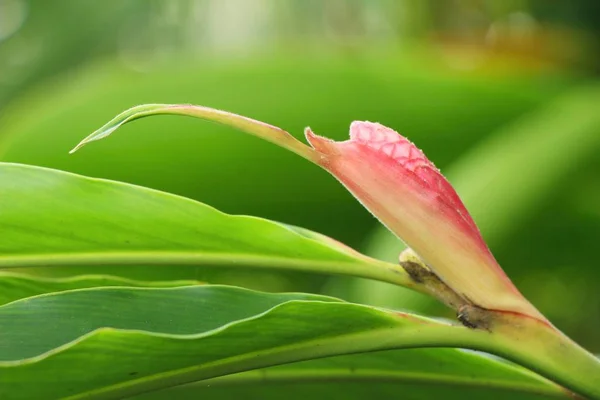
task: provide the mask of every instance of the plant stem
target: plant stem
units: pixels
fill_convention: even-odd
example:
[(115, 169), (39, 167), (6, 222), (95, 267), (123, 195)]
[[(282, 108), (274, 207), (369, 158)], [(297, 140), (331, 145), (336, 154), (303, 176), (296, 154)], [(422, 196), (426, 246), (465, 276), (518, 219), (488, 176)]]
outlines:
[(516, 362), (573, 391), (591, 398), (600, 400), (600, 360), (580, 346), (547, 321), (522, 314), (498, 310), (486, 310), (468, 302), (461, 303), (462, 299), (459, 294), (448, 287), (432, 272), (424, 264), (410, 249), (400, 256), (400, 263), (413, 279), (429, 290), (430, 294), (459, 312), (459, 318), (462, 323), (475, 329), (472, 333), (484, 333), (484, 337), (475, 334), (467, 347), (496, 354)]
[(518, 314), (509, 314), (500, 312), (501, 316), (495, 320), (492, 329), (487, 338), (477, 337), (478, 343), (471, 348), (497, 354), (526, 367), (578, 394), (593, 399), (600, 399), (600, 360), (577, 344), (553, 326), (544, 322)]

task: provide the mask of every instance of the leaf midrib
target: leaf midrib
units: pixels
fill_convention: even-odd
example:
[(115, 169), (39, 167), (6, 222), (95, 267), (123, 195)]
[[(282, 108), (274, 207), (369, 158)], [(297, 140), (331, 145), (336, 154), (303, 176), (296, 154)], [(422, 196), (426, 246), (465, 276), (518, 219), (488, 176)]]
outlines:
[(14, 268), (68, 266), (113, 266), (117, 265), (144, 266), (174, 266), (172, 265), (243, 268), (245, 267), (271, 270), (286, 270), (335, 275), (346, 275), (371, 279), (398, 284), (407, 287), (419, 288), (408, 279), (405, 271), (397, 265), (377, 260), (363, 263), (359, 261), (355, 262), (351, 260), (329, 260), (297, 258), (243, 253), (233, 253), (225, 254), (217, 252), (171, 251), (155, 251), (142, 250), (134, 251), (79, 252), (75, 253), (48, 253), (16, 255), (0, 255), (0, 270)]
[(532, 383), (506, 380), (497, 378), (482, 378), (478, 377), (468, 378), (455, 375), (430, 373), (426, 372), (394, 371), (371, 368), (344, 369), (340, 368), (316, 368), (312, 370), (284, 371), (250, 371), (238, 374), (214, 378), (202, 381), (203, 384), (214, 386), (291, 383), (332, 382), (351, 382), (355, 381), (364, 382), (399, 383), (430, 383), (441, 384), (449, 386), (489, 388), (539, 394), (559, 398), (565, 398), (565, 392), (558, 385), (546, 380), (547, 386), (537, 385)]

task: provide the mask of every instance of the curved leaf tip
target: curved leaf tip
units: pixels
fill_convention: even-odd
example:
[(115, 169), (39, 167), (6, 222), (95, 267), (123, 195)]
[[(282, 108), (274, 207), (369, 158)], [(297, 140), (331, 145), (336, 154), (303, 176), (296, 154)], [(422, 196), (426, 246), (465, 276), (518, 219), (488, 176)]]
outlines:
[(273, 143), (291, 151), (315, 163), (319, 160), (318, 154), (309, 146), (301, 142), (284, 130), (257, 120), (220, 110), (207, 107), (184, 104), (147, 104), (133, 107), (123, 112), (85, 138), (69, 152), (72, 154), (88, 143), (105, 138), (110, 135), (121, 126), (136, 119), (154, 115), (167, 114), (188, 116), (208, 120), (230, 126)]

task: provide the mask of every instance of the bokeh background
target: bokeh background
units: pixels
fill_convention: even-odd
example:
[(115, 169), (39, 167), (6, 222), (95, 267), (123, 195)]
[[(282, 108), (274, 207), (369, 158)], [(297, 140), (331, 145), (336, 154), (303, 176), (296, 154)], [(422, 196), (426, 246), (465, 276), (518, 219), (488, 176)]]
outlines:
[[(472, 213), (498, 260), (517, 285), (556, 325), (593, 352), (600, 352), (600, 254), (600, 3), (596, 0), (559, 1), (539, 0), (124, 0), (111, 2), (90, 0), (0, 0), (0, 160), (38, 165), (142, 185), (194, 198), (229, 213), (255, 215), (309, 228), (327, 234), (373, 256), (394, 261), (402, 246), (330, 176), (291, 153), (218, 125), (181, 117), (158, 117), (135, 122), (113, 137), (70, 157), (67, 153), (79, 140), (124, 109), (140, 103), (194, 103), (232, 111), (282, 127), (299, 137), (308, 124), (318, 133), (337, 139), (346, 138), (351, 120), (375, 120), (398, 130), (420, 146), (452, 181)], [(357, 279), (291, 274), (287, 275), (189, 268), (98, 268), (99, 272), (146, 279), (194, 278), (238, 284), (259, 289), (321, 292), (360, 302), (450, 317), (449, 312), (428, 298), (389, 285)], [(26, 270), (27, 274), (68, 275), (82, 271), (76, 268)]]

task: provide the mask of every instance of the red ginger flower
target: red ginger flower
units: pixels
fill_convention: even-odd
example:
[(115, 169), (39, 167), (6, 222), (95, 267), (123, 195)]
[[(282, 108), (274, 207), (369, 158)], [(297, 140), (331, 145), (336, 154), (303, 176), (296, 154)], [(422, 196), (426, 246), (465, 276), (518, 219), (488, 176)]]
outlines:
[(308, 141), (321, 156), (318, 163), (333, 175), (369, 210), (385, 225), (400, 238), (452, 289), (470, 303), (488, 309), (511, 311), (529, 315), (544, 320), (543, 316), (522, 296), (498, 264), (483, 239), (478, 228), (451, 184), (414, 144), (391, 129), (377, 123), (354, 121), (350, 128), (350, 141), (338, 142), (315, 135), (308, 127), (305, 132)]

